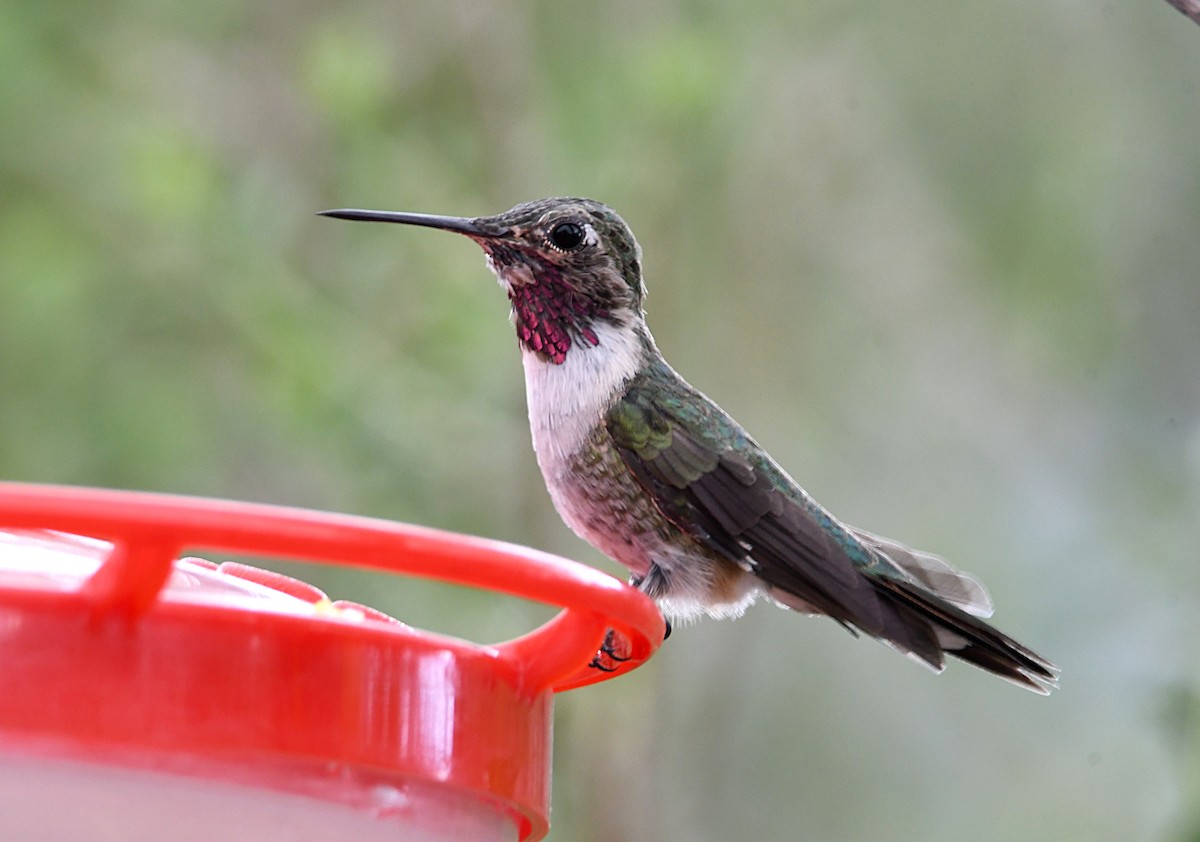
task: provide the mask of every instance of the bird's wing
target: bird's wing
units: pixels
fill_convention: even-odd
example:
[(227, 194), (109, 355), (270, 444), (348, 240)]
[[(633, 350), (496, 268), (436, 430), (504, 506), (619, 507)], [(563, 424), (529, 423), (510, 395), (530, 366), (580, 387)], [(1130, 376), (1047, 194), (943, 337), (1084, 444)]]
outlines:
[(842, 525), (807, 495), (730, 417), (668, 369), (635, 378), (606, 414), (606, 427), (625, 463), (668, 519), (712, 550), (755, 574), (771, 595), (784, 604), (829, 615), (848, 628), (870, 634), (940, 670), (947, 652), (1043, 694), (1056, 685), (1057, 670), (1050, 662), (972, 615), (990, 614), (991, 603), (981, 585), (938, 558)]
[(798, 603), (872, 635), (889, 639), (899, 638), (903, 645), (939, 660), (935, 640), (910, 640), (911, 633), (893, 618), (869, 580), (872, 573), (904, 576), (870, 551), (790, 480), (727, 414), (684, 383), (669, 376), (648, 384), (636, 378), (606, 415), (607, 428), (625, 462), (667, 518), (711, 548), (754, 573), (771, 590), (793, 596)]

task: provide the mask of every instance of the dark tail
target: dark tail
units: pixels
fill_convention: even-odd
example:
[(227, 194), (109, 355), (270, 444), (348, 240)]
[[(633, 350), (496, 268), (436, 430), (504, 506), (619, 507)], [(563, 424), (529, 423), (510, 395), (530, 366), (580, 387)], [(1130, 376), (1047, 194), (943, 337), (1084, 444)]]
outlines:
[(944, 653), (975, 665), (1032, 691), (1045, 695), (1057, 687), (1058, 669), (1051, 662), (974, 616), (925, 590), (916, 583), (890, 578), (876, 578), (873, 583), (884, 603), (894, 610), (898, 623), (890, 622), (883, 636), (892, 645), (919, 658), (937, 671), (944, 668)]

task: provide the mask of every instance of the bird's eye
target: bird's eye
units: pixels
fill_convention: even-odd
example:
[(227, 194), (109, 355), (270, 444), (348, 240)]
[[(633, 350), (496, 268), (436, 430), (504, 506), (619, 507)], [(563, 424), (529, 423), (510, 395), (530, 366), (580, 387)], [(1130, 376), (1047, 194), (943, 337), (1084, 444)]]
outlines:
[(554, 226), (549, 233), (550, 242), (556, 247), (564, 251), (570, 251), (576, 249), (584, 242), (585, 234), (583, 227), (576, 222), (563, 222)]

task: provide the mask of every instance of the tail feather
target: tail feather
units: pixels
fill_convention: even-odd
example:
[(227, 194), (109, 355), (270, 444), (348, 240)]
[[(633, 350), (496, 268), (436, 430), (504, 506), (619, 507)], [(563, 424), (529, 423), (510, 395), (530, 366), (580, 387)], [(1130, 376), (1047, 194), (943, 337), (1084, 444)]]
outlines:
[[(888, 578), (872, 580), (878, 592), (906, 629), (900, 634), (888, 633), (886, 638), (892, 645), (916, 656), (938, 671), (943, 667), (942, 652), (970, 663), (1044, 696), (1057, 686), (1058, 669), (1049, 661), (961, 608), (924, 590), (913, 582)], [(931, 635), (937, 640), (936, 653), (927, 645)], [(918, 641), (921, 645), (913, 646), (910, 641)]]
[(977, 617), (989, 617), (993, 612), (992, 601), (984, 585), (971, 575), (956, 569), (940, 556), (908, 547), (893, 540), (849, 526), (849, 531), (866, 546), (916, 580), (935, 595)]

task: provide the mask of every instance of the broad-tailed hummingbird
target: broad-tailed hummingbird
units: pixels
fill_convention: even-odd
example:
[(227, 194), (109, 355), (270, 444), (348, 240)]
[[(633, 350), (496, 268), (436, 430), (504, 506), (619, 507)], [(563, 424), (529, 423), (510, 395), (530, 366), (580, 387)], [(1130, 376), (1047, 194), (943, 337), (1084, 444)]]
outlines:
[(533, 446), (552, 501), (563, 519), (579, 536), (630, 570), (632, 583), (655, 600), (668, 619), (738, 616), (761, 594), (796, 612), (828, 615), (850, 631), (868, 634), (940, 672), (948, 653), (1041, 694), (1056, 686), (1057, 670), (1049, 661), (979, 619), (991, 615), (991, 600), (980, 583), (937, 557), (841, 523), (815, 501), (728, 414), (674, 371), (659, 352), (645, 320), (642, 252), (629, 226), (609, 207), (590, 199), (552, 198), (521, 204), (499, 215), (469, 218), (363, 210), (331, 210), (322, 214), (343, 219), (410, 224), (458, 232), (480, 244), (509, 299), (523, 364)]

